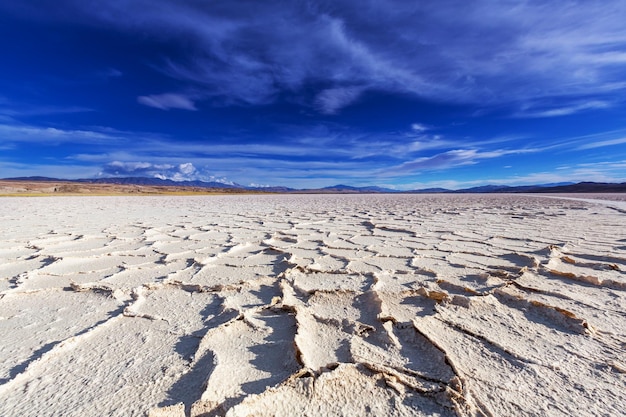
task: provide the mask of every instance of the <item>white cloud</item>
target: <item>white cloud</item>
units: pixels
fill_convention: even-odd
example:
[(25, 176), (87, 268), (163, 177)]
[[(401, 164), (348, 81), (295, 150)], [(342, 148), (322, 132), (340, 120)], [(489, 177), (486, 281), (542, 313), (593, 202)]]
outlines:
[(411, 129), (416, 132), (421, 133), (426, 131), (430, 129), (426, 126), (422, 124), (418, 123), (414, 123), (411, 125)]
[(139, 96), (137, 100), (139, 103), (147, 106), (157, 108), (162, 110), (179, 109), (195, 111), (197, 110), (195, 104), (190, 97), (181, 94), (167, 93), (163, 94), (144, 96)]
[(235, 183), (223, 176), (212, 175), (207, 168), (197, 168), (192, 162), (168, 163), (178, 158), (172, 157), (162, 157), (161, 159), (169, 162), (159, 162), (113, 161), (104, 165), (98, 175), (101, 177), (145, 177), (176, 181), (194, 181), (215, 182), (232, 185)]
[(13, 124), (0, 124), (0, 138), (6, 143), (34, 143), (42, 145), (57, 145), (62, 143), (111, 144), (119, 141), (123, 137), (117, 132), (104, 132), (92, 130), (70, 130), (51, 127), (42, 127), (29, 125)]
[(122, 172), (135, 172), (149, 170), (168, 170), (173, 168), (176, 166), (169, 164), (165, 164), (157, 165), (147, 162), (132, 162), (114, 161), (107, 165), (109, 169), (113, 169)]
[(363, 88), (349, 87), (341, 87), (339, 88), (333, 88), (324, 90), (317, 95), (316, 100), (316, 105), (320, 112), (326, 114), (336, 114), (341, 109), (356, 101), (360, 96), (364, 90)]
[(542, 118), (566, 116), (588, 110), (593, 110), (606, 109), (612, 107), (613, 104), (606, 101), (600, 101), (596, 100), (594, 101), (590, 101), (577, 104), (573, 104), (565, 107), (556, 107), (548, 109), (533, 109), (529, 111), (523, 111), (516, 114), (515, 117), (522, 118)]
[(53, 106), (31, 105), (18, 104), (12, 103), (3, 107), (3, 104), (0, 100), (0, 115), (13, 117), (28, 116), (39, 116), (76, 113), (91, 112), (95, 110), (89, 108), (76, 106)]
[(183, 163), (185, 164), (180, 164), (179, 167), (180, 172), (187, 175), (190, 175), (197, 171), (195, 167), (194, 167), (192, 163)]
[(447, 169), (457, 167), (476, 164), (481, 160), (487, 159), (498, 158), (506, 155), (530, 153), (538, 152), (538, 149), (526, 149), (504, 150), (481, 151), (474, 149), (458, 149), (448, 151), (427, 157), (421, 157), (384, 170), (380, 173), (384, 175), (402, 175), (409, 173)]
[(586, 144), (581, 145), (576, 148), (578, 150), (585, 150), (597, 148), (622, 144), (626, 143), (626, 137), (622, 137), (620, 138), (600, 141), (594, 142), (590, 142)]
[[(310, 104), (323, 112), (336, 112), (358, 99), (358, 93), (341, 91), (347, 85), (357, 89), (402, 93), (442, 101), (485, 103), (518, 103), (539, 98), (554, 97), (573, 102), (573, 106), (563, 105), (563, 109), (576, 110), (576, 97), (624, 89), (623, 74), (626, 61), (624, 50), (626, 46), (626, 2), (620, 0), (592, 1), (474, 1), (454, 0), (438, 2), (396, 2), (380, 0), (363, 3), (349, 0), (296, 2), (290, 1), (263, 2), (242, 0), (217, 4), (197, 1), (161, 0), (158, 5), (142, 0), (112, 0), (102, 2), (61, 0), (53, 4), (21, 9), (41, 17), (71, 19), (84, 24), (104, 25), (133, 33), (143, 33), (186, 44), (187, 56), (167, 58), (162, 70), (174, 77), (203, 89), (203, 95), (231, 103), (268, 103), (281, 94), (313, 92)], [(142, 103), (163, 109), (196, 109), (193, 100), (184, 96), (142, 96)], [(4, 5), (14, 13), (19, 13), (19, 8)]]
[(618, 129), (609, 131), (599, 132), (587, 135), (562, 139), (552, 139), (552, 148), (562, 148), (573, 151), (577, 151), (593, 149), (609, 146), (619, 145), (625, 143), (626, 143), (626, 129)]

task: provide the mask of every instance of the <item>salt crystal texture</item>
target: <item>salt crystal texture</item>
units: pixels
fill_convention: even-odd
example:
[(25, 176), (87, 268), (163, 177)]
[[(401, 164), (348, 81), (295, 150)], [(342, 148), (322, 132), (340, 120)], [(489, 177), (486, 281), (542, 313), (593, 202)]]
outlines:
[(5, 416), (434, 416), (617, 416), (626, 411), (626, 202), (601, 199), (508, 195), (242, 195), (238, 196), (2, 198), (0, 216), (0, 415)]

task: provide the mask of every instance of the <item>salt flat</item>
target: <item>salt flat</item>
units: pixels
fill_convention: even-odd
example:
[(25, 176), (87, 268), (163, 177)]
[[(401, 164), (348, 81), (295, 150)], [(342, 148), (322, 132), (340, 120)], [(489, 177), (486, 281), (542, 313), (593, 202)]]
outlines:
[(626, 410), (626, 216), (624, 202), (577, 200), (515, 195), (312, 195), (292, 196), (249, 195), (194, 197), (86, 197), (2, 198), (0, 208), (0, 414), (4, 416), (316, 416), (338, 415), (450, 416), (619, 416)]

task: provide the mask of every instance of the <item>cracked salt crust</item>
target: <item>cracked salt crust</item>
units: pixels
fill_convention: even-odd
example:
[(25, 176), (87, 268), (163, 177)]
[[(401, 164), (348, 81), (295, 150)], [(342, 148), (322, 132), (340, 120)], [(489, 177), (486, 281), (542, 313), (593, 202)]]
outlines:
[(569, 195), (569, 199), (514, 195), (305, 195), (295, 196), (10, 198), (0, 206), (0, 396), (0, 415), (41, 416), (268, 416), (319, 415), (480, 416), (525, 415), (569, 416), (622, 415), (626, 405), (626, 235), (623, 201)]

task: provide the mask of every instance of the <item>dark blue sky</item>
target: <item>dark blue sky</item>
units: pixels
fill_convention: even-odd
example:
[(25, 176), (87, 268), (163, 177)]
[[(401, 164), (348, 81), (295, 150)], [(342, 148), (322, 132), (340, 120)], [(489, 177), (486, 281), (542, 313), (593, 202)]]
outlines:
[(316, 187), (337, 184), (388, 186), (400, 189), (435, 187), (459, 188), (492, 183), (511, 185), (568, 181), (626, 181), (626, 24), (626, 2), (619, 0), (544, 1), (442, 0), (434, 1), (341, 0), (277, 1), (127, 0), (28, 0), (0, 3), (0, 177), (39, 175), (69, 178), (108, 176), (156, 176), (161, 178), (214, 180), (244, 184)]

